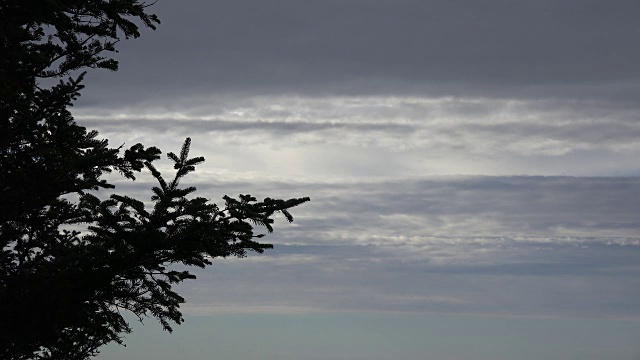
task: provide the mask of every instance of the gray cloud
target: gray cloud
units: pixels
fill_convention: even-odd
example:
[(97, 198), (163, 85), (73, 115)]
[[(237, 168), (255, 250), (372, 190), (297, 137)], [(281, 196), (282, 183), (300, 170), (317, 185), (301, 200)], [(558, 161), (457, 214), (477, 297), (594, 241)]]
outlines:
[[(306, 2), (278, 0), (274, 1), (160, 2), (155, 5), (163, 23), (157, 32), (120, 44), (121, 70), (114, 74), (92, 73), (75, 114), (81, 123), (98, 130), (115, 144), (161, 144), (165, 151), (177, 151), (183, 137), (193, 136), (193, 155), (204, 155), (208, 160), (191, 179), (203, 196), (219, 199), (223, 194), (251, 193), (260, 197), (311, 196), (313, 202), (295, 210), (296, 223), (277, 227), (274, 252), (238, 261), (219, 261), (196, 282), (185, 285), (189, 311), (297, 311), (354, 310), (638, 318), (639, 209), (640, 183), (638, 176), (640, 96), (638, 2), (629, 1), (337, 1)], [(119, 184), (118, 189), (133, 196), (150, 196), (148, 178), (140, 183)], [(600, 176), (505, 176), (515, 174)], [(454, 174), (500, 175), (496, 176), (458, 176)]]
[[(519, 177), (436, 177), (427, 179), (341, 183), (293, 182), (269, 182), (247, 179), (247, 182), (212, 182), (209, 177), (188, 184), (196, 185), (201, 195), (216, 201), (226, 194), (250, 193), (257, 197), (298, 196), (310, 196), (314, 201), (295, 211), (297, 215), (294, 226), (283, 225), (278, 239), (284, 244), (358, 244), (365, 245), (492, 244), (497, 246), (516, 241), (584, 245), (608, 243), (617, 244), (637, 244), (640, 227), (640, 213), (636, 201), (640, 194), (640, 180), (636, 178)], [(119, 186), (120, 190), (143, 198), (152, 184), (142, 183), (137, 185)]]
[(640, 128), (637, 123), (639, 112), (632, 109), (602, 106), (592, 102), (493, 99), (487, 98), (445, 98), (366, 96), (341, 97), (264, 96), (207, 102), (205, 98), (193, 99), (180, 106), (175, 104), (162, 108), (144, 105), (119, 109), (87, 108), (76, 110), (76, 116), (83, 124), (97, 129), (110, 138), (126, 143), (142, 141), (152, 135), (163, 143), (175, 144), (175, 137), (193, 136), (195, 144), (207, 144), (202, 152), (239, 157), (252, 152), (250, 163), (262, 157), (264, 162), (280, 161), (283, 156), (303, 173), (309, 172), (304, 159), (320, 157), (311, 171), (320, 174), (336, 174), (345, 173), (369, 175), (380, 174), (381, 168), (402, 175), (458, 174), (633, 175), (637, 173), (637, 157), (640, 150)]
[[(200, 271), (198, 281), (184, 285), (188, 300), (186, 312), (197, 313), (239, 311), (282, 311), (289, 308), (293, 311), (385, 311), (526, 315), (637, 318), (640, 310), (633, 299), (638, 296), (637, 287), (628, 284), (638, 284), (637, 248), (615, 246), (582, 248), (569, 245), (534, 246), (530, 244), (512, 244), (503, 247), (447, 245), (448, 252), (458, 252), (455, 257), (442, 252), (443, 248), (422, 249), (413, 245), (392, 249), (376, 246), (278, 246), (269, 256), (251, 257), (245, 260), (217, 262), (211, 271)], [(423, 254), (418, 258), (414, 256), (416, 252)]]
[(325, 93), (364, 94), (415, 93), (435, 95), (519, 97), (599, 97), (636, 99), (638, 91), (640, 40), (635, 15), (639, 7), (634, 1), (541, 1), (531, 2), (493, 1), (485, 2), (463, 1), (328, 1), (305, 3), (287, 0), (265, 2), (256, 1), (192, 1), (188, 3), (160, 2), (154, 6), (164, 23), (156, 33), (146, 33), (143, 39), (120, 43), (122, 68), (116, 75), (103, 73), (91, 76), (104, 87), (88, 93), (91, 98), (97, 94), (124, 102), (157, 97), (168, 99), (185, 98), (204, 92), (225, 93)]
[(256, 1), (192, 1), (187, 4), (163, 2), (154, 5), (164, 24), (157, 31), (120, 44), (121, 70), (117, 73), (93, 72), (75, 112), (80, 120), (122, 143), (143, 141), (152, 133), (162, 144), (179, 145), (170, 134), (198, 137), (193, 141), (210, 144), (205, 152), (215, 154), (223, 167), (231, 153), (239, 159), (230, 164), (233, 171), (283, 172), (287, 176), (333, 174), (337, 176), (386, 176), (385, 172), (407, 177), (440, 174), (638, 175), (637, 157), (640, 152), (637, 99), (640, 94), (638, 64), (640, 35), (634, 16), (639, 6), (633, 1), (539, 1), (526, 3), (506, 1), (327, 1), (308, 3), (280, 0), (267, 3)]

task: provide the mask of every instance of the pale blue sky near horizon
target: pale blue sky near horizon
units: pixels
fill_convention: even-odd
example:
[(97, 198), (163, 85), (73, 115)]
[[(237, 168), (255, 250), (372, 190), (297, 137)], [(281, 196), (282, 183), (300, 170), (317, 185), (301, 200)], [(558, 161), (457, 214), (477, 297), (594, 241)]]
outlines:
[(616, 359), (637, 360), (640, 356), (637, 345), (640, 340), (640, 321), (593, 319), (506, 317), (463, 315), (347, 312), (303, 314), (223, 314), (187, 317), (184, 326), (177, 327), (172, 334), (164, 332), (148, 319), (143, 329), (138, 323), (125, 348), (115, 344), (104, 348), (97, 360), (156, 360), (173, 359), (196, 360), (204, 359), (215, 360), (383, 360), (392, 359), (415, 360), (537, 360), (541, 359), (554, 360), (576, 359), (585, 360)]
[[(218, 202), (224, 194), (250, 193), (260, 198), (310, 196), (313, 201), (293, 210), (294, 224), (278, 221), (276, 231), (263, 239), (276, 249), (242, 259), (215, 259), (211, 268), (196, 271), (198, 279), (180, 285), (187, 322), (167, 336), (151, 318), (126, 338), (127, 348), (108, 346), (98, 360), (141, 359), (400, 359), (467, 360), (492, 359), (640, 359), (640, 101), (640, 2), (629, 0), (454, 1), (446, 0), (345, 1), (239, 0), (173, 2), (161, 0), (152, 6), (162, 21), (156, 32), (145, 31), (140, 39), (118, 42), (119, 72), (90, 71), (81, 97), (72, 111), (80, 124), (99, 131), (113, 145), (141, 143), (176, 152), (186, 136), (192, 138), (192, 155), (208, 159), (184, 184), (197, 186), (199, 194)], [(118, 181), (116, 190), (148, 201), (152, 179), (144, 176), (134, 183)], [(158, 169), (172, 171), (165, 161)]]

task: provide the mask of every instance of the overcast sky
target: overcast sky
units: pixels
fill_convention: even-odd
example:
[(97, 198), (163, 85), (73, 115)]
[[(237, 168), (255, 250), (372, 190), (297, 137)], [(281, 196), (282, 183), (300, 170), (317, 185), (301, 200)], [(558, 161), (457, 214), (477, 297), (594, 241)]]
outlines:
[[(176, 152), (186, 136), (193, 137), (192, 153), (208, 159), (189, 181), (215, 202), (225, 194), (249, 193), (261, 197), (312, 197), (312, 202), (292, 211), (297, 220), (291, 226), (283, 221), (267, 240), (277, 247), (261, 256), (217, 261), (210, 270), (198, 271), (198, 280), (183, 285), (186, 313), (198, 320), (219, 316), (267, 316), (251, 320), (252, 327), (272, 324), (278, 316), (309, 315), (308, 327), (331, 334), (339, 322), (319, 323), (318, 314), (389, 316), (394, 327), (409, 326), (405, 314), (533, 319), (512, 326), (525, 329), (539, 319), (561, 319), (549, 326), (583, 329), (575, 335), (604, 339), (597, 352), (569, 344), (544, 358), (638, 359), (638, 337), (623, 340), (613, 332), (596, 333), (610, 321), (624, 320), (640, 335), (640, 206), (640, 65), (639, 1), (454, 1), (365, 0), (285, 1), (160, 1), (152, 7), (162, 21), (157, 31), (118, 44), (119, 72), (93, 71), (87, 77), (86, 88), (73, 113), (81, 124), (96, 129), (114, 145), (141, 143)], [(468, 342), (469, 352), (443, 347), (436, 354), (420, 349), (402, 354), (399, 359), (508, 359), (533, 344), (523, 340), (532, 333), (522, 330), (523, 347), (505, 353), (477, 352)], [(333, 359), (387, 359), (392, 355), (344, 348), (330, 357), (301, 357), (281, 352), (258, 358)], [(148, 199), (150, 178), (119, 186), (119, 190)], [(470, 341), (465, 325), (459, 324), (459, 335)], [(580, 318), (594, 323), (572, 323)]]

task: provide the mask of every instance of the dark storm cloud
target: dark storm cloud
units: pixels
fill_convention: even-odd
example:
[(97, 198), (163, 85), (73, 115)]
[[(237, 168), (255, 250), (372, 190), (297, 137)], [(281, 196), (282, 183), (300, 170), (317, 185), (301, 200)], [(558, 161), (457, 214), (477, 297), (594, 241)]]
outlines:
[(153, 8), (164, 22), (156, 33), (145, 33), (143, 39), (120, 43), (122, 65), (119, 74), (92, 74), (93, 80), (104, 85), (100, 92), (119, 87), (118, 82), (126, 82), (131, 89), (108, 95), (122, 101), (145, 97), (186, 97), (202, 92), (286, 93), (290, 92), (351, 93), (418, 93), (497, 96), (580, 97), (584, 94), (633, 99), (638, 93), (640, 46), (640, 29), (636, 17), (640, 4), (634, 1), (367, 1), (361, 0), (304, 2), (289, 0), (267, 1), (233, 1), (158, 2)]

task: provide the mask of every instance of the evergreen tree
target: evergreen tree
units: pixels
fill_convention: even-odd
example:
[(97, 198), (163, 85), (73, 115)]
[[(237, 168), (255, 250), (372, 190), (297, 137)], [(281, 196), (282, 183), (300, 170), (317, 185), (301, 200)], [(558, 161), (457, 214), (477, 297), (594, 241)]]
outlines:
[[(99, 139), (97, 131), (89, 131), (75, 122), (69, 108), (79, 95), (84, 69), (93, 68), (117, 69), (117, 62), (107, 56), (120, 38), (139, 37), (139, 25), (153, 29), (159, 21), (140, 0), (0, 0), (0, 161), (0, 350), (0, 359), (85, 359), (96, 354), (99, 347), (113, 341), (122, 342), (122, 336), (131, 331), (121, 312), (128, 311), (141, 318), (148, 316), (158, 319), (166, 331), (183, 320), (179, 308), (184, 299), (172, 289), (172, 285), (196, 277), (187, 271), (175, 271), (172, 264), (205, 267), (216, 257), (245, 256), (248, 251), (262, 252), (273, 246), (257, 242), (256, 225), (272, 233), (273, 215), (279, 211), (291, 222), (290, 208), (305, 202), (310, 198), (279, 200), (267, 198), (261, 201), (249, 195), (240, 195), (237, 199), (224, 196), (224, 206), (219, 206), (193, 194), (196, 188), (181, 186), (181, 180), (205, 160), (201, 157), (189, 157), (190, 139), (186, 140), (179, 154), (167, 153), (176, 173), (166, 179), (152, 163), (160, 157), (160, 150), (136, 144), (129, 148), (110, 148), (107, 141)], [(112, 195), (107, 199), (99, 199), (97, 190), (114, 188), (103, 176), (114, 171), (133, 181), (138, 172), (148, 170), (158, 183), (152, 190), (153, 208), (146, 208), (142, 201), (126, 195)], [(49, 88), (42, 86), (40, 78), (68, 78)]]

